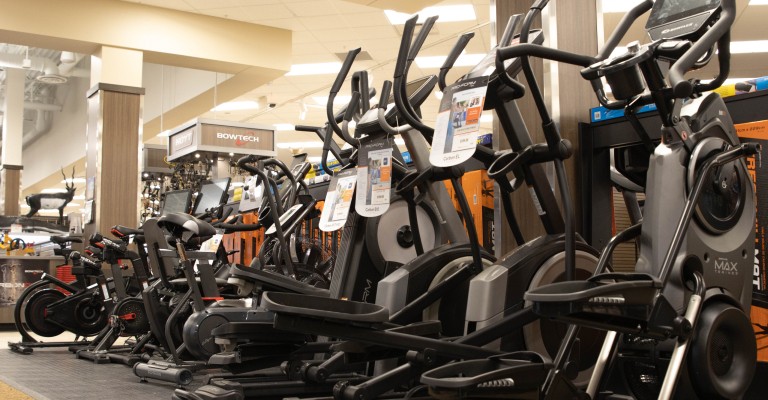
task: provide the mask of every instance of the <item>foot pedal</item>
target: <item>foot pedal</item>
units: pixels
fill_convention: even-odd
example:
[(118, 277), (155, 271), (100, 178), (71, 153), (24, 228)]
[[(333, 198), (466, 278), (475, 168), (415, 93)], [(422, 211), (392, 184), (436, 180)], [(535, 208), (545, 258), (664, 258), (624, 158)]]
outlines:
[(532, 352), (517, 352), (481, 360), (473, 360), (453, 363), (428, 371), (422, 375), (421, 382), (429, 387), (430, 396), (441, 399), (497, 397), (510, 394), (537, 393), (544, 382), (549, 372), (553, 367), (551, 363), (545, 362), (541, 356)]
[(243, 400), (245, 397), (242, 388), (239, 384), (232, 382), (223, 380), (218, 382), (222, 386), (207, 385), (203, 386), (192, 392), (180, 389), (176, 389), (172, 395), (172, 399), (177, 400)]

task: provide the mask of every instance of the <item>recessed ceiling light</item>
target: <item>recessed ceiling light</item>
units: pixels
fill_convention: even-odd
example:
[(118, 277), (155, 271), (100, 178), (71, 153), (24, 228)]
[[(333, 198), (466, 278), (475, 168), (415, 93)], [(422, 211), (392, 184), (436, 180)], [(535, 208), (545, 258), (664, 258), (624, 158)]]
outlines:
[(291, 124), (282, 123), (280, 124), (273, 124), (273, 127), (274, 125), (276, 131), (291, 131), (295, 130), (295, 125)]
[(768, 5), (768, 0), (750, 0), (749, 5), (752, 6), (757, 6)]
[(41, 193), (49, 194), (56, 193), (65, 193), (66, 191), (66, 189), (60, 188), (46, 188), (42, 190)]
[(213, 112), (236, 111), (242, 110), (257, 109), (259, 108), (259, 103), (255, 101), (233, 101), (220, 104), (210, 110)]
[(284, 149), (292, 148), (296, 149), (301, 148), (322, 148), (323, 144), (321, 141), (309, 141), (305, 142), (286, 142), (278, 143), (275, 145), (279, 148)]
[[(417, 13), (419, 16), (418, 23), (423, 23), (427, 18), (435, 15), (439, 16), (437, 22), (447, 22), (468, 21), (477, 19), (472, 4), (461, 4), (459, 5), (437, 6), (427, 7)], [(402, 25), (413, 15), (390, 10), (383, 11), (392, 25)]]
[(324, 63), (319, 63), (297, 64), (291, 65), (290, 71), (285, 75), (288, 76), (309, 75), (332, 74), (338, 73), (341, 68), (342, 64), (341, 62), (326, 62)]
[[(419, 68), (440, 68), (443, 64), (448, 56), (422, 56), (420, 57), (416, 57), (415, 62)], [(457, 67), (468, 66), (476, 66), (487, 54), (461, 54), (453, 65)]]

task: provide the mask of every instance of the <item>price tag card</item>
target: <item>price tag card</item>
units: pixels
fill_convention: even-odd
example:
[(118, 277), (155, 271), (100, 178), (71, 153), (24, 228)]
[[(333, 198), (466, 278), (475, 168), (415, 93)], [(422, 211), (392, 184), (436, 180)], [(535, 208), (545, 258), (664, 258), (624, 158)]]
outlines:
[(351, 206), (357, 179), (357, 171), (353, 170), (346, 170), (332, 177), (324, 204), (319, 225), (320, 230), (327, 232), (335, 231), (343, 227), (346, 222)]
[(260, 207), (262, 203), (263, 185), (255, 185), (256, 181), (256, 177), (251, 176), (247, 181), (242, 192), (239, 208), (240, 213), (248, 212), (256, 209)]
[(430, 161), (434, 166), (446, 167), (460, 164), (470, 159), (475, 152), (480, 128), (480, 119), (484, 103), (488, 82), (488, 76), (468, 79), (449, 86), (445, 90), (441, 101), (439, 113), (436, 120), (436, 126), (430, 156)]
[(375, 217), (383, 214), (389, 208), (392, 179), (392, 162), (393, 148), (389, 140), (385, 138), (370, 140), (363, 140), (358, 151), (358, 164), (357, 171), (358, 193), (356, 198), (355, 209), (362, 217)]
[(216, 234), (206, 241), (201, 244), (200, 251), (216, 252), (223, 237), (223, 234)]

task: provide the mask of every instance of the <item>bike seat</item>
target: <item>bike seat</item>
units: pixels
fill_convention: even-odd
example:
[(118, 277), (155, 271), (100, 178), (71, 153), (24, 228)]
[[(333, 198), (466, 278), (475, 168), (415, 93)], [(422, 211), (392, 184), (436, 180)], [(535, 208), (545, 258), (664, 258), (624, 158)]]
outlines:
[(590, 280), (562, 282), (546, 285), (530, 290), (524, 295), (524, 299), (533, 303), (533, 309), (538, 315), (573, 322), (581, 325), (627, 333), (643, 333), (647, 330), (653, 317), (674, 318), (674, 314), (658, 301), (662, 282), (655, 277), (647, 274), (631, 273), (606, 273), (591, 277)]
[(135, 229), (120, 225), (115, 225), (117, 226), (112, 227), (111, 232), (117, 236), (124, 237), (124, 236), (133, 235), (143, 235), (143, 230), (141, 229)]
[(171, 213), (159, 218), (157, 222), (160, 227), (167, 229), (174, 238), (188, 244), (199, 244), (216, 234), (216, 229), (209, 223), (199, 219), (191, 215), (182, 213)]
[[(544, 382), (553, 365), (534, 352), (517, 352), (481, 360), (473, 360), (451, 363), (431, 370), (424, 373), (421, 378), (421, 382), (427, 385), (431, 396), (440, 399), (473, 398), (494, 398), (502, 396), (506, 398), (516, 398), (511, 396), (523, 394), (537, 393)], [(525, 398), (539, 398), (526, 396)]]
[(53, 242), (59, 245), (64, 245), (68, 243), (82, 243), (82, 238), (80, 237), (64, 236), (51, 236), (50, 239)]
[(289, 293), (271, 292), (265, 292), (262, 296), (262, 306), (268, 310), (280, 314), (287, 314), (313, 318), (357, 323), (374, 324), (389, 322), (389, 310), (385, 307), (368, 303), (305, 295)]

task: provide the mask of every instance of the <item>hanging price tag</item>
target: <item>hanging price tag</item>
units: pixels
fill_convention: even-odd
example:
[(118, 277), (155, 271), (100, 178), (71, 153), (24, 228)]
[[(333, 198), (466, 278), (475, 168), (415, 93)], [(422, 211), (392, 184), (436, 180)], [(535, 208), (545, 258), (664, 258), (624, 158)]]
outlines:
[(430, 161), (434, 166), (446, 167), (460, 164), (470, 159), (475, 152), (480, 128), (480, 119), (483, 108), (488, 82), (487, 75), (477, 78), (468, 79), (447, 87), (444, 92), (436, 122), (436, 126), (430, 156)]
[(330, 232), (335, 231), (343, 227), (346, 222), (351, 206), (357, 179), (357, 171), (353, 170), (348, 170), (335, 175), (331, 180), (324, 204), (319, 225), (320, 230), (324, 232)]
[(358, 153), (358, 165), (357, 170), (358, 194), (356, 198), (355, 209), (362, 217), (375, 217), (383, 214), (389, 208), (392, 179), (392, 158), (393, 152), (392, 143), (386, 138), (378, 138), (370, 140), (366, 138), (361, 141)]
[(257, 178), (252, 176), (247, 181), (241, 196), (241, 200), (239, 204), (239, 212), (242, 213), (254, 210), (260, 207), (262, 203), (263, 185), (255, 185)]

